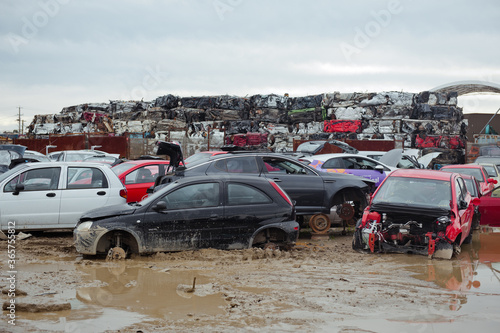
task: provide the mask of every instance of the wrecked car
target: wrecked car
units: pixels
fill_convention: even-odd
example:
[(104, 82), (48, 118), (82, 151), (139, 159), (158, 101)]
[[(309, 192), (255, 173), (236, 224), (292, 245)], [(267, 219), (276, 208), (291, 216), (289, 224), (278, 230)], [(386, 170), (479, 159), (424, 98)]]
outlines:
[(175, 181), (140, 202), (105, 207), (89, 211), (82, 215), (74, 232), (75, 247), (78, 252), (86, 255), (107, 254), (111, 258), (124, 258), (128, 255), (171, 251), (192, 250), (201, 248), (242, 249), (251, 247), (274, 248), (286, 248), (294, 245), (298, 236), (299, 226), (295, 219), (295, 212), (293, 204), (289, 197), (274, 181), (256, 177), (232, 176), (211, 176), (191, 177)]
[(454, 252), (458, 252), (462, 243), (470, 243), (472, 239), (471, 227), (475, 212), (474, 206), (479, 204), (478, 199), (473, 199), (468, 191), (464, 180), (459, 174), (430, 170), (406, 169), (398, 169), (390, 174), (378, 188), (372, 197), (368, 206), (365, 210), (361, 219), (357, 222), (352, 244), (353, 249), (368, 252), (390, 252), (426, 255), (438, 258), (450, 259)]
[(295, 202), (298, 220), (302, 223), (307, 222), (305, 217), (310, 215), (309, 224), (316, 232), (326, 231), (330, 228), (331, 222), (328, 216), (332, 211), (336, 211), (343, 207), (347, 213), (343, 215), (347, 221), (361, 216), (363, 210), (367, 203), (367, 197), (371, 192), (375, 182), (368, 179), (351, 175), (328, 173), (319, 171), (298, 161), (292, 157), (276, 153), (263, 153), (247, 151), (213, 155), (204, 161), (190, 163), (185, 167), (179, 167), (175, 170), (175, 174), (158, 178), (155, 184), (155, 191), (173, 180), (194, 176), (241, 174), (269, 179), (278, 183)]

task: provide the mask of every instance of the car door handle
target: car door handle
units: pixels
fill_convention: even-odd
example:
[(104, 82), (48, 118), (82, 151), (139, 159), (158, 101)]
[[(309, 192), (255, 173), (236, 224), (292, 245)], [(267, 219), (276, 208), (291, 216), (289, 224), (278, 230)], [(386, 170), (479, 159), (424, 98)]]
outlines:
[(276, 182), (281, 182), (280, 178), (273, 178), (273, 181)]
[(219, 215), (215, 214), (211, 214), (209, 218), (211, 220), (215, 220), (219, 218)]
[(97, 195), (101, 196), (106, 195), (106, 192), (104, 191), (100, 191), (96, 193), (98, 194)]
[(46, 196), (49, 197), (55, 197), (56, 195), (56, 193), (52, 193), (54, 192), (50, 193), (47, 193)]

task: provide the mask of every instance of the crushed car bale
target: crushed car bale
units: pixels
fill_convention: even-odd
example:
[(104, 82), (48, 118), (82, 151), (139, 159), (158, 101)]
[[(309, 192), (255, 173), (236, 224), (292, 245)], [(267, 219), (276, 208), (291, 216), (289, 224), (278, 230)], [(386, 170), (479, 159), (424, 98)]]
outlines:
[(273, 94), (244, 97), (226, 95), (216, 96), (182, 97), (167, 94), (149, 102), (139, 101), (111, 101), (107, 103), (90, 103), (66, 107), (58, 114), (36, 115), (28, 128), (28, 135), (33, 137), (55, 133), (111, 133), (116, 136), (131, 133), (148, 134), (158, 140), (170, 139), (185, 143), (188, 147), (184, 151), (189, 155), (199, 151), (228, 144), (258, 149), (265, 148), (278, 152), (293, 151), (293, 139), (314, 139), (320, 136), (324, 139), (348, 139), (367, 140), (372, 139), (401, 140), (407, 148), (447, 148), (458, 149), (466, 139), (467, 122), (461, 108), (457, 106), (457, 93), (446, 94), (426, 91), (418, 93), (398, 92), (363, 93), (328, 93), (299, 97), (282, 96)]

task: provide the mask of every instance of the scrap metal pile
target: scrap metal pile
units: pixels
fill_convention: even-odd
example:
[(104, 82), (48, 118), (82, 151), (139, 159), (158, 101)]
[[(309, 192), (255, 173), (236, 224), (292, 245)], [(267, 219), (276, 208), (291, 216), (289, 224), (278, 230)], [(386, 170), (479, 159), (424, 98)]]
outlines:
[(120, 135), (127, 133), (142, 133), (158, 139), (176, 140), (192, 146), (186, 153), (207, 149), (208, 139), (211, 148), (232, 145), (243, 147), (265, 148), (275, 151), (292, 151), (293, 139), (323, 140), (328, 139), (394, 139), (403, 141), (405, 147), (418, 148), (464, 148), (466, 141), (467, 120), (463, 118), (462, 108), (457, 107), (457, 93), (444, 94), (429, 92), (414, 93), (398, 92), (364, 93), (343, 93), (335, 92), (301, 97), (278, 96), (274, 94), (243, 97), (225, 95), (217, 96), (183, 97), (168, 95), (162, 96), (151, 102), (133, 101), (115, 101), (66, 107), (58, 114), (36, 116), (29, 127), (29, 134), (35, 136), (57, 133), (105, 132)]

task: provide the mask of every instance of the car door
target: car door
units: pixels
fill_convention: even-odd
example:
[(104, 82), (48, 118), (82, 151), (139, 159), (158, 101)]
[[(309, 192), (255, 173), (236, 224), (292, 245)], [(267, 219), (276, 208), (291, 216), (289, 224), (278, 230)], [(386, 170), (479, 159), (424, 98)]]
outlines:
[[(207, 247), (219, 247), (217, 240), (211, 238), (214, 229), (220, 229), (224, 222), (224, 209), (221, 202), (220, 182), (216, 181), (190, 184), (175, 188), (154, 202), (147, 210), (143, 218), (139, 223), (145, 238), (145, 246), (151, 251), (174, 251), (196, 249), (203, 244)], [(166, 208), (159, 210), (153, 207), (160, 202), (165, 204)]]
[(2, 229), (6, 226), (8, 222), (15, 222), (16, 230), (43, 229), (57, 228), (58, 226), (62, 191), (59, 182), (61, 171), (60, 167), (36, 167), (25, 171), (21, 170), (5, 181), (2, 186), (0, 209), (0, 213)]
[(462, 232), (462, 240), (468, 235), (472, 226), (472, 219), (474, 210), (474, 206), (471, 202), (471, 198), (470, 194), (467, 189), (464, 180), (461, 178), (455, 178), (455, 186), (457, 205), (460, 205), (460, 202), (465, 202), (468, 204), (467, 207), (462, 207), (462, 209), (458, 206), (458, 212), (460, 221), (460, 225)]
[(127, 202), (137, 202), (142, 200), (147, 194), (147, 189), (154, 185), (155, 180), (160, 174), (160, 165), (147, 165), (136, 169), (125, 175), (124, 182), (127, 189)]
[(480, 225), (488, 225), (492, 227), (500, 227), (500, 187), (496, 187), (493, 191), (491, 191), (480, 197), (479, 211), (481, 215)]
[[(351, 156), (347, 157), (342, 157), (343, 163), (345, 167), (347, 173), (362, 177), (376, 181), (376, 187), (386, 178), (387, 174), (390, 170), (381, 164), (375, 162), (363, 157), (358, 157)], [(327, 161), (323, 166), (324, 168), (327, 167)]]
[(224, 223), (220, 229), (213, 229), (211, 238), (215, 240), (225, 248), (245, 248), (249, 246), (250, 238), (258, 227), (261, 220), (267, 218), (275, 213), (276, 207), (273, 203), (273, 201), (263, 190), (250, 185), (236, 182), (228, 182), (225, 186), (225, 211), (224, 209), (225, 218)]
[(327, 204), (325, 201), (326, 196), (323, 178), (306, 167), (302, 163), (276, 156), (263, 156), (259, 162), (262, 166), (260, 168), (267, 179), (271, 179), (277, 183), (290, 197), (295, 202), (296, 208), (298, 213), (311, 212), (316, 212), (323, 209)]
[(64, 189), (61, 195), (60, 215), (59, 224), (61, 228), (73, 228), (76, 224), (83, 212), (106, 205), (106, 203), (111, 195), (111, 191), (107, 177), (102, 170), (97, 167), (81, 165), (83, 166), (68, 166), (65, 173), (63, 174), (64, 180)]

